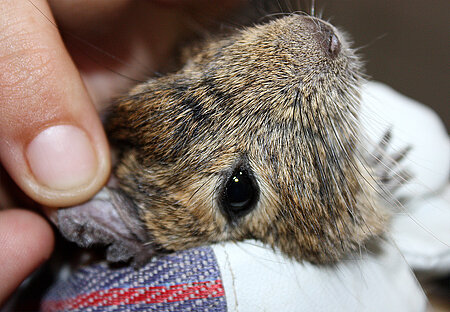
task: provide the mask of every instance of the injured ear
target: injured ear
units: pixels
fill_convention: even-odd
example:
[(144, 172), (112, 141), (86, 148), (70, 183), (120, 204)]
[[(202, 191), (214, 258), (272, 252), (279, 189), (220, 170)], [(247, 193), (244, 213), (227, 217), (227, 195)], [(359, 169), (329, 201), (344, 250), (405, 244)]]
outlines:
[(124, 194), (120, 190), (108, 187), (104, 187), (99, 193), (89, 201), (83, 204), (67, 208), (59, 209), (51, 218), (65, 238), (85, 248), (97, 245), (103, 245), (107, 246), (106, 255), (107, 260), (111, 262), (118, 262), (131, 260), (133, 265), (141, 265), (151, 258), (154, 251), (154, 247), (151, 243), (150, 237), (139, 217), (137, 208), (131, 200)]

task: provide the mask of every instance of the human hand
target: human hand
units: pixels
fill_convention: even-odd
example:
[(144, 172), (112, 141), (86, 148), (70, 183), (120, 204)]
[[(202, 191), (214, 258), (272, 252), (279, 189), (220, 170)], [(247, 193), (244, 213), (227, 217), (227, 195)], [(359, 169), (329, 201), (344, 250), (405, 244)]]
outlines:
[[(110, 170), (110, 160), (108, 144), (96, 109), (138, 80), (160, 68), (181, 35), (185, 33), (180, 17), (187, 5), (179, 6), (182, 1), (82, 0), (21, 0), (17, 1), (1, 1), (0, 6), (0, 107), (0, 169), (4, 168), (17, 186), (32, 200), (46, 206), (57, 207), (74, 205), (82, 202), (93, 196), (107, 180)], [(0, 281), (0, 303), (4, 300), (22, 280), (50, 255), (53, 245), (53, 237), (49, 225), (38, 215), (21, 210), (0, 211)], [(0, 208), (4, 209), (21, 202), (22, 196), (13, 196), (2, 179), (0, 187)], [(205, 5), (207, 1), (198, 1), (198, 6)]]
[(43, 218), (36, 214), (27, 210), (9, 209), (10, 210), (0, 211), (0, 261), (1, 265), (0, 270), (0, 306), (21, 282), (49, 257), (53, 249), (54, 239), (52, 231), (47, 222)]

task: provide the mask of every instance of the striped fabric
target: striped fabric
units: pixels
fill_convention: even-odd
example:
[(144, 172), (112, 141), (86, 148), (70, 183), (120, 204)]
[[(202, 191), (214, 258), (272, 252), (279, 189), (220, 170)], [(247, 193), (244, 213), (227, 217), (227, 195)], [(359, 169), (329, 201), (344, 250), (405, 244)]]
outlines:
[(226, 302), (224, 289), (219, 270), (213, 250), (209, 247), (200, 247), (153, 259), (150, 263), (137, 270), (131, 267), (111, 268), (106, 264), (99, 264), (81, 268), (65, 280), (58, 282), (52, 287), (42, 303), (41, 310), (45, 312), (68, 311), (177, 311), (226, 311)]

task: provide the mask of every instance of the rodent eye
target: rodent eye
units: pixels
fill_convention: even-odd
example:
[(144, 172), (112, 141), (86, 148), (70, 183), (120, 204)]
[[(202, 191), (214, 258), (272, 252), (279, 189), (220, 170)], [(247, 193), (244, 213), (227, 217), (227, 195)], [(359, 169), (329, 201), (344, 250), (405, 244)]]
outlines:
[(240, 217), (251, 211), (256, 201), (258, 193), (253, 177), (249, 174), (247, 170), (242, 168), (236, 168), (226, 182), (221, 199), (222, 206), (228, 216), (232, 218)]

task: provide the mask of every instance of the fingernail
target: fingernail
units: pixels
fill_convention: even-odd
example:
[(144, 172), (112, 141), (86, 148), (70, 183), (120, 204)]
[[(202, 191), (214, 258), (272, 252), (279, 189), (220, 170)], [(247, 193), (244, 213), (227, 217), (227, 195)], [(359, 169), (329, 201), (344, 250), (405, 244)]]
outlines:
[(85, 132), (79, 128), (69, 125), (58, 125), (46, 129), (37, 135), (28, 146), (26, 152), (26, 156), (31, 170), (38, 182), (50, 188), (57, 190), (71, 190), (82, 186), (90, 182), (94, 177), (98, 168), (98, 161), (93, 147), (89, 138)]

